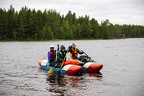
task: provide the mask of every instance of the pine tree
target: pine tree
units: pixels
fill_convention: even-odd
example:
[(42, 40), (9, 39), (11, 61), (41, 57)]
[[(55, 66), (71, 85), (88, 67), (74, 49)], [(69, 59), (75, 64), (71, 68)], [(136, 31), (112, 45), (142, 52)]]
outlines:
[(27, 10), (27, 7), (22, 7), (21, 11), (20, 9), (18, 20), (19, 18), (19, 33), (20, 39), (26, 39), (28, 34), (27, 32), (28, 30), (27, 26), (28, 27), (27, 12), (26, 14)]
[(107, 18), (105, 21), (101, 22), (101, 35), (102, 37), (101, 38), (105, 39), (109, 39), (110, 38), (109, 29), (110, 24), (111, 24)]
[(80, 32), (81, 34), (82, 29), (80, 24), (78, 23), (76, 26), (76, 39), (80, 39), (81, 37)]
[(90, 20), (88, 15), (82, 16), (78, 18), (76, 18), (76, 14), (70, 11), (65, 15), (67, 16), (61, 15), (55, 10), (46, 10), (43, 12), (40, 10), (36, 11), (35, 9), (29, 9), (26, 7), (22, 7), (20, 11), (15, 11), (15, 10), (12, 5), (11, 5), (9, 9), (7, 11), (4, 9), (0, 8), (0, 40), (27, 40), (25, 39), (34, 40), (43, 40), (62, 39), (81, 39), (88, 38), (88, 39), (92, 38), (96, 39), (101, 38), (101, 39), (118, 38), (144, 37), (144, 26), (140, 25), (123, 25), (113, 24), (107, 19), (99, 24), (96, 19), (93, 18)]
[(12, 39), (17, 40), (17, 34), (18, 34), (15, 29), (12, 33), (13, 37)]
[(7, 13), (5, 9), (1, 9), (0, 7), (0, 40), (5, 40), (7, 37), (6, 36), (8, 32), (8, 24)]
[(69, 21), (63, 21), (62, 25), (63, 27), (63, 32), (61, 32), (65, 34), (61, 34), (66, 38), (63, 39), (72, 39), (73, 37), (72, 29), (71, 29), (69, 25)]
[(7, 37), (8, 39), (12, 39), (12, 33), (15, 28), (16, 23), (15, 16), (15, 11), (12, 5), (11, 4), (10, 8), (7, 13), (8, 19), (8, 26), (7, 30), (8, 28)]
[(99, 37), (99, 25), (97, 21), (93, 18), (92, 18), (90, 22), (91, 25), (93, 30), (92, 35), (93, 38), (98, 39)]
[(86, 15), (85, 17), (80, 17), (78, 20), (78, 22), (81, 26), (81, 30), (80, 34), (82, 38), (92, 38), (92, 35), (93, 31), (92, 27), (90, 23), (89, 16)]
[(51, 40), (54, 39), (54, 36), (52, 31), (50, 27), (47, 27), (46, 34), (46, 36), (47, 40)]
[(28, 38), (34, 39), (34, 35), (36, 32), (33, 19), (31, 18), (29, 18), (28, 23), (28, 29), (29, 37)]

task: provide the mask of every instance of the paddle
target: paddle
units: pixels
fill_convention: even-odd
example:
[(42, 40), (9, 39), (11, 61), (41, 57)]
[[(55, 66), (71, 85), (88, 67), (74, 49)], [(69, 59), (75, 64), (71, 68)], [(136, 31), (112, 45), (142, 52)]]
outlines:
[(53, 71), (52, 66), (48, 71), (49, 75), (53, 75)]

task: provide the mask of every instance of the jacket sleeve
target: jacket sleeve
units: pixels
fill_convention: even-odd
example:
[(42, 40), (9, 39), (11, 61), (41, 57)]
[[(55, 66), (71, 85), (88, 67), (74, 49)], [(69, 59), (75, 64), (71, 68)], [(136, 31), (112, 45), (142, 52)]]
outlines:
[(65, 53), (68, 53), (68, 50), (65, 50)]
[(52, 60), (50, 52), (48, 52), (48, 60)]
[(78, 50), (80, 49), (77, 49), (79, 54), (83, 54), (85, 52)]
[(71, 47), (70, 45), (67, 49), (67, 52), (71, 52), (72, 45)]
[(56, 51), (59, 51), (59, 45), (57, 49)]

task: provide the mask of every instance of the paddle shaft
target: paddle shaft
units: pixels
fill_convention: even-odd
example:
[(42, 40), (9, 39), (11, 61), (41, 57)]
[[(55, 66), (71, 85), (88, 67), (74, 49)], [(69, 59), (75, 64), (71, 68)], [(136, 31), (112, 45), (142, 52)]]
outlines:
[(83, 50), (76, 46), (77, 48), (83, 52), (84, 52), (85, 55), (89, 57)]

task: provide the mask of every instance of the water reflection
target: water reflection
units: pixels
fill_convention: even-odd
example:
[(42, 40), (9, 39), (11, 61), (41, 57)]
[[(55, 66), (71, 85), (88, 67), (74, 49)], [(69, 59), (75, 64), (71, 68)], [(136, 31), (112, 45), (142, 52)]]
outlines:
[(98, 73), (88, 73), (86, 74), (90, 77), (95, 77), (96, 80), (102, 80), (102, 76), (103, 77), (101, 72), (96, 72)]
[(89, 87), (91, 83), (92, 82), (101, 81), (102, 79), (102, 73), (98, 72), (100, 73), (85, 73), (77, 75), (72, 75), (54, 74), (53, 76), (49, 76), (49, 74), (47, 79), (46, 80), (47, 85), (48, 83), (46, 90), (50, 91), (48, 92), (56, 93), (60, 95), (75, 95), (77, 94), (78, 95), (80, 90), (81, 91), (87, 90), (87, 87)]
[(68, 90), (64, 89), (66, 88), (62, 88), (66, 85), (65, 84), (63, 76), (59, 75), (60, 76), (50, 76), (48, 77), (46, 82), (48, 85), (48, 87), (46, 88), (49, 92), (60, 93), (62, 94), (63, 93)]

